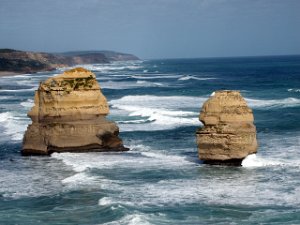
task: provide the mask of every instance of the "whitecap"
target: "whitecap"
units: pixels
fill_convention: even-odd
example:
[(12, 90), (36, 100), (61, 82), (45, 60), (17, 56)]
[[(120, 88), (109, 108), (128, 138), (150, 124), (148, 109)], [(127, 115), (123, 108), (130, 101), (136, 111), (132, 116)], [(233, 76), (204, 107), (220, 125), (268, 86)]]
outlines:
[(149, 122), (151, 122), (151, 120), (149, 119), (140, 119), (136, 120), (124, 120), (116, 121), (116, 123), (121, 124), (141, 124)]
[(37, 89), (35, 88), (37, 87), (32, 87), (34, 88), (24, 89), (0, 89), (0, 92), (31, 92)]
[(279, 99), (269, 100), (257, 99), (245, 98), (245, 99), (250, 107), (257, 108), (266, 108), (264, 107), (271, 108), (276, 108), (283, 107), (281, 108), (290, 107), (300, 106), (300, 99), (289, 97), (291, 98)]
[(254, 154), (250, 154), (252, 155), (248, 155), (242, 162), (242, 166), (245, 167), (260, 167), (273, 166), (282, 165), (284, 164), (276, 161), (275, 161), (262, 158), (256, 156), (258, 155)]
[(117, 90), (130, 89), (146, 87), (167, 87), (167, 85), (162, 83), (155, 82), (139, 81), (134, 82), (126, 81), (122, 82), (124, 81), (116, 82), (118, 81), (108, 81), (104, 82), (100, 82), (102, 83), (100, 85), (102, 89), (113, 89)]
[(61, 182), (64, 186), (64, 189), (67, 190), (76, 190), (90, 188), (101, 188), (101, 177), (96, 176), (92, 176), (90, 175), (86, 172), (80, 172), (73, 175), (63, 179)]
[(148, 75), (132, 75), (131, 78), (140, 79), (172, 79), (176, 78), (181, 77), (181, 75), (167, 74), (150, 74), (152, 75), (146, 74)]
[(111, 199), (113, 198), (108, 197), (104, 197), (100, 199), (99, 198), (98, 205), (103, 206), (110, 205), (116, 203)]
[(109, 222), (102, 224), (105, 225), (118, 225), (122, 224), (131, 225), (151, 225), (151, 223), (147, 220), (149, 220), (148, 216), (144, 214), (140, 214), (136, 213), (135, 214), (129, 215), (127, 215), (121, 218), (120, 220), (116, 221)]
[(187, 75), (185, 76), (183, 76), (178, 79), (179, 81), (194, 80), (210, 80), (215, 79), (217, 78), (211, 77), (198, 77)]
[(300, 89), (287, 89), (288, 92), (300, 92)]
[[(53, 153), (50, 157), (60, 160), (68, 166), (71, 166), (74, 171), (78, 173), (83, 173), (87, 171), (92, 168), (102, 169), (113, 168), (133, 168), (143, 170), (147, 170), (159, 167), (162, 168), (178, 168), (191, 165), (195, 165), (195, 163), (189, 161), (185, 156), (165, 154), (161, 152), (154, 150), (147, 146), (141, 144), (136, 145), (132, 145), (128, 146), (131, 150), (127, 153)], [(73, 177), (67, 179), (72, 180), (80, 178), (85, 175), (80, 175)], [(101, 184), (105, 183), (101, 177)], [(107, 184), (112, 185), (109, 181), (106, 181)]]
[(172, 109), (179, 109), (192, 108), (196, 108), (198, 112), (200, 106), (202, 106), (203, 102), (207, 100), (207, 98), (205, 97), (187, 96), (169, 96), (147, 95), (129, 95), (123, 97), (119, 99), (111, 100), (110, 103), (113, 106), (139, 106), (147, 108), (151, 108)]
[(83, 67), (89, 70), (96, 72), (107, 73), (116, 71), (131, 70), (136, 70), (141, 69), (144, 67), (140, 64), (144, 61), (121, 61), (119, 62), (114, 62), (107, 64), (82, 64), (70, 67), (62, 68), (58, 69), (61, 71), (63, 71), (67, 69), (71, 69), (77, 67)]
[(28, 78), (28, 76), (32, 75), (30, 74), (22, 74), (20, 75), (16, 75), (2, 76), (1, 79), (3, 78), (6, 79), (21, 78)]
[[(173, 129), (182, 126), (198, 126), (201, 124), (198, 120), (198, 109), (197, 104), (199, 107), (204, 100), (204, 98), (200, 98), (187, 96), (161, 96), (143, 95), (138, 96), (126, 96), (119, 99), (113, 100), (110, 101), (111, 107), (111, 116), (118, 112), (118, 115), (123, 114), (127, 114), (128, 117), (133, 117), (134, 119), (138, 119), (135, 117), (140, 117), (138, 123), (123, 123), (119, 124), (122, 131), (145, 130), (158, 130)], [(197, 107), (195, 111), (187, 110), (187, 108), (193, 109), (191, 108)], [(125, 119), (122, 121), (129, 121), (131, 120)], [(143, 124), (141, 120), (145, 120)]]
[[(10, 137), (11, 140), (17, 141), (22, 140), (23, 136), (29, 122), (30, 122), (28, 118), (15, 115), (11, 112), (3, 112), (5, 113), (0, 113), (0, 126), (4, 127), (4, 134)], [(14, 113), (17, 114), (19, 113)]]
[(74, 175), (73, 175), (62, 180), (61, 182), (64, 184), (76, 183), (76, 185), (79, 184), (79, 185), (83, 184), (87, 184), (88, 183), (94, 181), (94, 178), (89, 176), (85, 173), (78, 173)]
[(28, 109), (29, 109), (34, 106), (34, 101), (31, 99), (27, 99), (27, 101), (21, 102), (20, 105)]

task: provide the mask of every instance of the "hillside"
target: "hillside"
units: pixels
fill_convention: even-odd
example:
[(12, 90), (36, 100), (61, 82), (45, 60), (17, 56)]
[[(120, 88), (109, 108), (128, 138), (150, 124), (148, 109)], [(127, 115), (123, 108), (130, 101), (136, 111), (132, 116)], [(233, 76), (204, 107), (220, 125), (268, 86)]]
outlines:
[(42, 71), (50, 71), (60, 67), (65, 67), (80, 64), (111, 63), (109, 62), (117, 61), (138, 60), (139, 58), (133, 55), (124, 53), (120, 53), (111, 51), (79, 51), (75, 52), (55, 53), (34, 52), (26, 51), (22, 51), (11, 49), (0, 49), (0, 71), (10, 72), (31, 73)]

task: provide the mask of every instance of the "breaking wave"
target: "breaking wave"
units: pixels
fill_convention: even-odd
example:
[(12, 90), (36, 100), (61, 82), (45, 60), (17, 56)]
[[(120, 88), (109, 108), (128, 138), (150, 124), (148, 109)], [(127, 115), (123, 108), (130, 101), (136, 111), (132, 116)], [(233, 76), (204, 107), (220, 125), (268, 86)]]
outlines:
[(27, 99), (27, 101), (22, 102), (19, 104), (27, 109), (29, 109), (34, 106), (34, 101), (31, 99)]
[(37, 89), (35, 88), (37, 87), (32, 87), (34, 88), (24, 89), (14, 89), (16, 90), (10, 89), (0, 89), (0, 92), (31, 92)]
[(11, 112), (7, 112), (3, 113), (0, 113), (0, 127), (1, 125), (4, 129), (4, 130), (3, 134), (9, 136), (10, 139), (16, 141), (22, 140), (23, 136), (29, 122), (29, 119), (25, 117), (25, 118), (20, 116), (22, 115), (17, 116), (15, 115)]
[(139, 117), (138, 122), (133, 124), (131, 122), (132, 119), (124, 119), (120, 125), (123, 131), (142, 130), (158, 130), (171, 129), (182, 126), (196, 126), (200, 124), (197, 117), (198, 116), (198, 112), (193, 111), (195, 107), (199, 108), (199, 107), (204, 100), (204, 98), (191, 97), (183, 96), (163, 96), (143, 95), (137, 96), (131, 95), (133, 96), (126, 96), (115, 100), (111, 100), (110, 102), (112, 109), (112, 114), (115, 113), (114, 109), (121, 111), (126, 114), (130, 118)]
[(132, 82), (126, 81), (115, 82), (113, 81), (107, 81), (105, 82), (101, 82), (101, 84), (100, 84), (102, 89), (114, 89), (118, 90), (127, 89), (141, 88), (146, 87), (167, 87), (167, 85), (162, 83), (155, 82), (141, 81)]
[(300, 93), (300, 89), (287, 89), (288, 92), (296, 92)]
[(296, 98), (290, 98), (271, 100), (264, 100), (245, 98), (250, 107), (257, 108), (261, 108), (265, 107), (272, 108), (280, 108), (291, 107), (300, 106), (300, 99)]
[(182, 81), (191, 80), (209, 80), (216, 79), (218, 78), (210, 77), (198, 77), (187, 75), (188, 76), (183, 76), (178, 79), (178, 80)]
[(257, 155), (255, 154), (250, 154), (252, 155), (248, 155), (242, 162), (242, 166), (245, 167), (260, 167), (271, 166), (282, 165), (284, 164), (277, 161), (268, 160), (263, 158), (257, 157)]

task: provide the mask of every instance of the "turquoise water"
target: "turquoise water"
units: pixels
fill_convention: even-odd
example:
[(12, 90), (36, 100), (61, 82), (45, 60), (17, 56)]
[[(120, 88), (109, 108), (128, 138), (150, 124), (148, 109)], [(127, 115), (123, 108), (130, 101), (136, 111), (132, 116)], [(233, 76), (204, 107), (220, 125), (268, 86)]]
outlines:
[[(109, 101), (111, 113), (108, 117), (118, 123), (124, 143), (131, 151), (124, 153), (70, 153), (54, 154), (50, 157), (20, 157), (22, 137), (27, 125), (30, 121), (26, 116), (27, 111), (33, 106), (33, 94), (40, 81), (61, 71), (5, 77), (0, 77), (0, 172), (0, 224), (230, 224), (300, 224), (300, 94), (300, 56), (295, 56), (276, 57), (156, 60), (114, 63), (105, 65), (86, 65), (86, 69), (90, 69), (96, 74), (103, 92)], [(195, 131), (201, 124), (198, 120), (199, 111), (203, 103), (213, 91), (222, 89), (240, 90), (253, 110), (258, 133), (259, 151), (256, 156), (250, 156), (243, 161), (243, 167), (228, 167), (203, 165), (198, 159), (195, 141)]]

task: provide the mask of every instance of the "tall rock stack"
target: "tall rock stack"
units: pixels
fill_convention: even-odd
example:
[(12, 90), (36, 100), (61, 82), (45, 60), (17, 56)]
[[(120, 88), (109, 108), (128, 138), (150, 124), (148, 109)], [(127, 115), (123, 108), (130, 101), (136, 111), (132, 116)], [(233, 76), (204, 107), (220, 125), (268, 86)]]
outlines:
[(256, 153), (257, 151), (256, 128), (253, 123), (254, 119), (252, 111), (248, 106), (246, 102), (238, 91), (216, 91), (203, 105), (199, 119), (205, 125), (196, 132), (199, 158), (208, 164), (233, 165), (239, 166), (245, 157), (250, 154)]
[(107, 121), (105, 117), (109, 112), (109, 107), (106, 99), (102, 92), (94, 74), (83, 68), (75, 68), (40, 83), (39, 89), (35, 92), (34, 106), (28, 114), (32, 120), (32, 124), (28, 126), (24, 136), (22, 154), (27, 155), (37, 154), (44, 155), (50, 154), (53, 152), (77, 152), (100, 151), (124, 151), (128, 149), (123, 146), (122, 141), (118, 136), (119, 132), (118, 126), (113, 122)]

